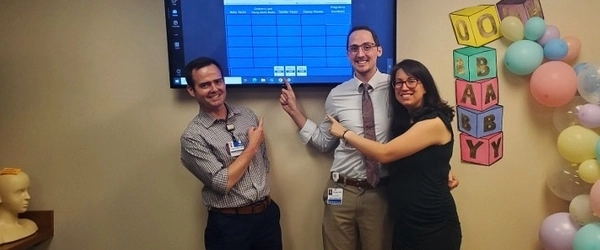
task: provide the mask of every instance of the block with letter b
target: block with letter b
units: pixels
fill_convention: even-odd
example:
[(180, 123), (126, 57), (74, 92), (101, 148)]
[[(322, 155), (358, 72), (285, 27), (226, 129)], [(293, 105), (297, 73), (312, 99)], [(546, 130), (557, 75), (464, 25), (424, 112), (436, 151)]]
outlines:
[(496, 5), (499, 16), (501, 20), (508, 16), (514, 16), (519, 18), (524, 25), (531, 17), (539, 17), (543, 19), (544, 17), (540, 0), (500, 0)]
[(495, 5), (479, 5), (462, 9), (450, 13), (450, 17), (456, 38), (458, 44), (471, 46), (475, 47), (479, 47), (497, 39), (502, 37), (500, 29), (500, 21)]
[(469, 108), (478, 111), (483, 111), (499, 103), (498, 81), (496, 77), (490, 79), (486, 79), (475, 82), (471, 82), (460, 79), (456, 79), (455, 87), (456, 91), (456, 102), (458, 106)]
[(497, 76), (497, 56), (496, 49), (484, 46), (482, 47), (466, 47), (453, 50), (453, 60), (454, 74), (455, 78), (460, 78), (470, 82), (488, 78), (493, 78)]
[(461, 160), (465, 162), (469, 162), (488, 166), (496, 162), (503, 157), (503, 132), (499, 132), (484, 137), (478, 138), (473, 137), (465, 133), (460, 133), (460, 142)]
[(471, 136), (477, 138), (479, 138), (502, 131), (503, 122), (503, 107), (500, 105), (495, 105), (483, 111), (478, 111), (459, 106), (457, 108), (458, 130)]

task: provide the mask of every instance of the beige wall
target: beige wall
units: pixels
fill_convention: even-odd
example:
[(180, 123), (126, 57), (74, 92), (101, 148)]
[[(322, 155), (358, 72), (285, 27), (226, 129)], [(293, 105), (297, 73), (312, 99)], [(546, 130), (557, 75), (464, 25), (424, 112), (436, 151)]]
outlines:
[[(179, 136), (188, 122), (197, 113), (197, 105), (181, 91), (168, 89), (163, 2), (158, 0), (108, 1), (25, 0), (21, 1), (1, 1), (0, 19), (0, 167), (22, 167), (32, 178), (30, 210), (55, 210), (55, 237), (40, 248), (57, 249), (202, 249), (206, 212), (201, 203), (200, 184), (179, 162)], [(530, 96), (526, 77), (514, 77), (499, 66), (500, 104), (504, 106), (504, 158), (490, 167), (461, 163), (457, 145), (452, 164), (461, 181), (460, 187), (454, 191), (463, 227), (463, 249), (539, 249), (538, 228), (544, 218), (554, 212), (567, 211), (569, 202), (558, 199), (545, 186), (545, 174), (559, 159), (555, 144), (557, 134), (552, 125), (553, 110), (537, 104)], [(270, 179), (273, 185), (273, 196), (281, 206), (285, 248), (292, 250), (320, 249), (321, 194), (327, 175), (330, 158), (302, 145), (295, 133), (296, 129), (278, 105), (278, 88), (241, 91), (229, 88), (229, 103), (248, 105), (266, 119), (266, 137), (273, 169)], [(399, 0), (398, 58), (415, 58), (425, 63), (435, 75), (444, 97), (454, 104), (452, 65), (452, 50), (460, 47), (455, 41), (448, 15), (452, 11), (473, 5), (496, 3), (483, 1)], [(578, 36), (583, 44), (581, 62), (599, 58), (597, 18), (600, 2), (593, 0), (566, 1), (542, 0), (547, 23), (556, 25), (562, 33)], [(297, 89), (301, 104), (310, 118), (321, 121), (327, 89)], [(497, 49), (499, 65), (507, 45), (500, 40), (488, 45)]]

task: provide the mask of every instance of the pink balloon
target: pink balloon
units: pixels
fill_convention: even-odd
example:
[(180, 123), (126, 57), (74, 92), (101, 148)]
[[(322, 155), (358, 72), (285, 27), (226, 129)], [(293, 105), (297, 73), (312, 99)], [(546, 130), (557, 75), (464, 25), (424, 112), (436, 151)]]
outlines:
[(541, 227), (540, 225), (539, 234), (540, 242), (545, 250), (555, 250), (572, 249), (574, 237), (576, 233), (581, 227), (577, 222), (573, 220), (568, 212), (559, 212), (546, 217), (543, 221)]
[(552, 25), (546, 25), (546, 29), (544, 33), (536, 42), (543, 46), (551, 39), (556, 38), (560, 38), (560, 33), (557, 27), (556, 27)]
[(577, 75), (572, 67), (566, 63), (561, 61), (549, 61), (539, 66), (533, 73), (530, 80), (530, 89), (533, 96), (537, 101), (543, 105), (550, 107), (558, 107), (567, 104), (575, 95), (577, 91)]
[(581, 43), (579, 39), (573, 36), (567, 36), (562, 39), (566, 42), (568, 49), (567, 54), (561, 59), (560, 60), (568, 63), (573, 61), (579, 56), (581, 48)]
[(585, 104), (580, 107), (577, 113), (577, 118), (580, 124), (585, 127), (593, 129), (594, 128), (600, 127), (600, 105), (588, 103), (589, 104)]
[(590, 205), (595, 215), (600, 217), (600, 180), (597, 180), (593, 185), (590, 192)]

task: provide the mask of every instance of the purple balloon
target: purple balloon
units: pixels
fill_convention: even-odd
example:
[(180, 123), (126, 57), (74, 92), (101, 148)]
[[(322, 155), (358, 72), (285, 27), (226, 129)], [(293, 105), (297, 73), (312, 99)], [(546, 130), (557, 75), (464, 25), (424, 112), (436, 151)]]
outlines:
[(580, 124), (585, 127), (593, 129), (594, 128), (600, 127), (600, 105), (588, 103), (589, 104), (582, 105), (579, 109), (577, 113), (577, 117)]
[(573, 245), (573, 241), (576, 233), (581, 227), (578, 223), (571, 218), (569, 212), (559, 212), (546, 217), (543, 221), (539, 231), (539, 237), (542, 245), (545, 250), (555, 250), (572, 249)]
[(546, 29), (544, 33), (536, 42), (543, 46), (551, 39), (556, 38), (560, 38), (560, 33), (557, 27), (556, 27), (552, 25), (546, 25)]

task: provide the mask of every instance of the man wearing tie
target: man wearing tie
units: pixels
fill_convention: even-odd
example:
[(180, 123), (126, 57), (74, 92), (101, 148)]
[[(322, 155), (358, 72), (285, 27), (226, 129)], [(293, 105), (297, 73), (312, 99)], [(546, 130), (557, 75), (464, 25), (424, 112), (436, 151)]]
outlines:
[[(391, 250), (391, 235), (392, 227), (388, 213), (388, 205), (384, 195), (384, 187), (388, 173), (379, 163), (365, 157), (353, 147), (333, 136), (328, 132), (332, 122), (326, 119), (319, 125), (306, 117), (298, 107), (295, 94), (289, 83), (285, 81), (286, 87), (282, 91), (280, 98), (281, 105), (297, 126), (303, 143), (310, 143), (321, 152), (327, 152), (336, 145), (330, 178), (324, 192), (325, 207), (322, 228), (324, 250), (354, 250), (359, 242), (362, 250)], [(365, 26), (351, 28), (347, 38), (347, 56), (354, 69), (354, 77), (333, 88), (326, 99), (325, 112), (335, 117), (347, 128), (365, 137), (384, 143), (388, 141), (388, 129), (390, 122), (388, 87), (389, 75), (379, 71), (376, 65), (377, 58), (382, 55), (382, 48), (374, 31)]]

